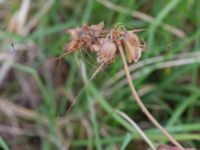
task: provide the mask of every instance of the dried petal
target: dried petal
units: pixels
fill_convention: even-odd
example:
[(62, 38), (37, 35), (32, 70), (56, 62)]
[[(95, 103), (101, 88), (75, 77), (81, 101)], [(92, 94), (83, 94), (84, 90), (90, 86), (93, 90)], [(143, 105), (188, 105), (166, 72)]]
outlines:
[(80, 38), (81, 32), (81, 28), (75, 28), (73, 29), (69, 29), (68, 28), (67, 33), (71, 36), (72, 40), (78, 40), (76, 39)]
[(94, 51), (97, 52), (99, 52), (101, 48), (101, 46), (97, 44), (93, 44), (92, 46)]
[(91, 30), (89, 25), (84, 25), (82, 28), (82, 32), (81, 36), (82, 40), (89, 40), (87, 39), (92, 40), (92, 38), (90, 34), (90, 30)]
[(123, 43), (126, 56), (127, 57), (127, 61), (130, 63), (134, 60), (135, 56), (135, 48), (131, 46), (129, 42), (125, 39), (123, 39)]
[(125, 35), (125, 36), (122, 41), (124, 46), (126, 56), (129, 63), (133, 61), (137, 62), (140, 59), (141, 55), (141, 50), (139, 40), (137, 36), (136, 34), (135, 36), (135, 34), (131, 32), (127, 32)]
[(134, 61), (137, 62), (138, 62), (141, 56), (141, 54), (142, 52), (140, 47), (138, 47), (135, 52), (135, 57)]
[(65, 47), (65, 51), (67, 52), (71, 52), (70, 53), (75, 51), (81, 48), (84, 44), (82, 41), (78, 40), (74, 40), (70, 41)]
[(99, 60), (99, 63), (108, 63), (112, 61), (116, 53), (117, 48), (116, 46), (111, 39), (101, 39), (100, 42), (100, 47), (101, 47), (99, 52), (98, 55), (98, 59), (96, 60)]
[(139, 48), (140, 44), (140, 43), (137, 35), (132, 32), (127, 32), (125, 35), (125, 37), (129, 42), (131, 45), (138, 46)]
[(104, 26), (104, 22), (100, 22), (99, 24), (95, 25), (93, 25), (90, 27), (92, 35), (96, 37), (98, 37), (102, 30)]
[(84, 25), (84, 26), (80, 28), (68, 29), (67, 32), (71, 37), (71, 42), (68, 43), (66, 47), (67, 51), (74, 51), (83, 47), (84, 46), (88, 48), (91, 52), (96, 51), (100, 50), (99, 49), (96, 45), (95, 47), (96, 43), (98, 46), (98, 37), (102, 30), (104, 26), (104, 23), (102, 22), (98, 23), (100, 24), (90, 26), (88, 25)]

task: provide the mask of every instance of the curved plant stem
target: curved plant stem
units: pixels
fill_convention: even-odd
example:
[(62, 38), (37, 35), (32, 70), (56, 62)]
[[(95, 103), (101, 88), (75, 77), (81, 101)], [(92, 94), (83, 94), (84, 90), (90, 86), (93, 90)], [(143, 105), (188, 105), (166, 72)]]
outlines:
[(142, 130), (143, 129), (139, 129), (141, 128), (136, 124), (134, 120), (130, 119), (125, 113), (118, 110), (115, 111), (121, 116), (133, 126), (138, 132), (141, 136), (147, 143), (151, 148), (152, 150), (156, 150), (156, 148), (149, 138), (148, 138)]
[[(76, 103), (76, 102), (78, 98), (83, 92), (87, 86), (87, 83), (81, 90), (75, 98), (74, 100), (67, 110), (64, 116), (66, 116), (71, 110)], [(103, 63), (101, 64), (97, 67), (95, 71), (90, 78), (89, 81), (92, 81), (96, 76), (102, 69), (105, 64)], [(58, 58), (60, 58), (59, 56)]]
[(128, 84), (129, 84), (131, 91), (135, 99), (135, 100), (143, 112), (154, 125), (159, 129), (160, 129), (163, 134), (176, 146), (181, 150), (185, 150), (184, 147), (183, 147), (168, 133), (157, 121), (151, 114), (147, 109), (138, 95), (136, 90), (132, 82), (131, 76), (129, 71), (127, 63), (125, 57), (122, 46), (118, 44), (119, 45), (118, 49), (119, 48), (120, 53), (123, 63), (124, 69), (127, 79)]

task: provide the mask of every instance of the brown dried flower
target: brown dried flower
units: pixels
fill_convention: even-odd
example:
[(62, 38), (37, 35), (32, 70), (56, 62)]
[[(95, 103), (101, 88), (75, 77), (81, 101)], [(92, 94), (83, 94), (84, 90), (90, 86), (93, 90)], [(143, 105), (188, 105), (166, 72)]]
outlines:
[(99, 45), (95, 45), (93, 46), (95, 51), (97, 52), (97, 62), (101, 64), (101, 63), (105, 63), (104, 64), (112, 62), (112, 60), (113, 60), (117, 50), (117, 48), (115, 44), (111, 39), (107, 38), (103, 39), (100, 39), (100, 43)]
[(76, 40), (79, 39), (80, 35), (81, 35), (82, 29), (80, 28), (76, 28), (74, 29), (69, 29), (66, 31), (70, 36), (72, 40)]
[(132, 61), (136, 62), (140, 59), (142, 50), (138, 37), (133, 31), (125, 31), (118, 28), (116, 28), (109, 30), (103, 30), (104, 24), (103, 22), (98, 23), (100, 24), (88, 26), (90, 25), (85, 25), (82, 27), (72, 29), (68, 29), (67, 32), (70, 36), (71, 37), (71, 41), (66, 45), (66, 52), (69, 53), (73, 52), (82, 48), (85, 47), (90, 51), (96, 53), (97, 57), (97, 62), (101, 64), (102, 63), (106, 64), (107, 63), (111, 63), (115, 56), (119, 53), (118, 50), (119, 43), (121, 43), (124, 49), (127, 59), (128, 62), (132, 62)]
[(104, 25), (103, 21), (102, 23), (101, 21), (100, 23), (96, 25), (92, 25), (90, 28), (90, 33), (91, 31), (90, 35), (91, 33), (93, 37), (98, 37), (103, 29)]
[(92, 52), (93, 48), (92, 45), (97, 42), (97, 39), (102, 30), (104, 26), (104, 23), (102, 22), (98, 23), (100, 24), (90, 26), (86, 25), (80, 28), (68, 29), (67, 32), (70, 36), (71, 37), (71, 41), (65, 46), (66, 52), (70, 52), (70, 53), (75, 51), (78, 50), (84, 46), (91, 50)]

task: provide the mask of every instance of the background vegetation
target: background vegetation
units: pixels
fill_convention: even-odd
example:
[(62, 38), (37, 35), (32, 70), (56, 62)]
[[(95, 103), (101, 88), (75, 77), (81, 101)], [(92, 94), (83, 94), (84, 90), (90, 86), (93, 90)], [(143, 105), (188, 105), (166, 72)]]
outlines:
[[(139, 125), (152, 142), (157, 145), (162, 144), (169, 144), (165, 137), (152, 125), (139, 109), (132, 96), (126, 81), (121, 61), (119, 58), (109, 65), (88, 85), (87, 80), (93, 73), (97, 65), (95, 57), (84, 50), (50, 63), (55, 58), (63, 53), (63, 48), (68, 40), (68, 36), (65, 32), (67, 28), (80, 26), (86, 23), (96, 24), (103, 20), (106, 27), (110, 28), (119, 22), (130, 29), (145, 29), (138, 33), (140, 39), (146, 41), (148, 48), (143, 54), (140, 63), (130, 64), (130, 68), (134, 83), (144, 103), (159, 122), (182, 144), (187, 147), (200, 148), (200, 88), (200, 76), (199, 72), (200, 52), (200, 0), (168, 0), (164, 1), (146, 0), (109, 0), (28, 0), (0, 0), (0, 87), (0, 148), (5, 149), (40, 149), (44, 150), (67, 149), (114, 149), (132, 149), (141, 150), (149, 148), (143, 139), (131, 125), (118, 114), (111, 110), (120, 110), (124, 112)], [(65, 112), (76, 99), (76, 101), (69, 113)], [(10, 44), (14, 43), (14, 49)]]

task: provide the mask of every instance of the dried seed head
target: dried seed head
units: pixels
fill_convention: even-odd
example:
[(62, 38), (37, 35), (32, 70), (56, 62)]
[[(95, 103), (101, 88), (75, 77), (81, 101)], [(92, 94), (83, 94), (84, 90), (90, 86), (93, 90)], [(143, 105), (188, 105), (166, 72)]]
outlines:
[(90, 26), (88, 25), (84, 25), (83, 27), (79, 28), (68, 29), (67, 32), (70, 36), (71, 37), (71, 41), (66, 45), (66, 51), (74, 51), (79, 49), (84, 46), (86, 46), (90, 51), (94, 51), (93, 44), (94, 44), (98, 41), (97, 39), (102, 30), (104, 26), (104, 23), (102, 22), (98, 23), (100, 24)]
[(141, 51), (140, 44), (139, 40), (137, 36), (137, 35), (131, 32), (126, 32), (124, 35), (123, 39), (122, 40), (122, 41), (125, 51), (127, 58), (127, 59), (129, 63), (133, 61), (137, 62), (140, 59), (142, 50)]
[(84, 27), (79, 28), (75, 28), (69, 29), (66, 31), (70, 36), (72, 40), (74, 40), (82, 38), (93, 38), (98, 37), (102, 30), (104, 26), (104, 24), (105, 23), (101, 22), (100, 23), (96, 25), (90, 25), (92, 26), (86, 25), (82, 26)]
[(141, 55), (142, 52), (145, 46), (146, 45), (141, 45), (137, 35), (134, 32), (134, 30), (130, 31), (125, 31), (125, 29), (121, 30), (116, 28), (114, 28), (110, 30), (103, 30), (104, 24), (103, 22), (98, 23), (100, 24), (88, 26), (90, 25), (84, 25), (83, 27), (71, 29), (68, 29), (67, 32), (70, 36), (71, 37), (71, 41), (66, 45), (66, 52), (69, 53), (73, 52), (82, 48), (85, 47), (91, 52), (95, 52), (97, 55), (97, 61), (100, 63), (109, 63), (113, 60), (115, 55), (117, 55), (118, 46), (122, 44), (125, 53), (127, 58), (127, 60), (129, 63), (133, 61), (136, 62), (140, 59)]
[(97, 59), (98, 63), (109, 63), (113, 61), (111, 60), (113, 60), (117, 50), (117, 48), (113, 41), (111, 39), (105, 38), (106, 39), (101, 39), (100, 41), (100, 45), (96, 45), (94, 46), (95, 50), (96, 52), (97, 50)]

